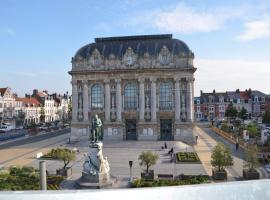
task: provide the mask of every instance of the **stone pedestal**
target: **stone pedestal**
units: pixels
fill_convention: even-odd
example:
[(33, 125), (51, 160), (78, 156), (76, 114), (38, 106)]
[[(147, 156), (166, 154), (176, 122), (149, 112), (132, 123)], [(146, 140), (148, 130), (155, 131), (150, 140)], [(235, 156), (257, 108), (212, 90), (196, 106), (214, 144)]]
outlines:
[(106, 157), (105, 158), (103, 157), (102, 148), (102, 144), (103, 143), (100, 142), (96, 143), (91, 143), (90, 146), (90, 150), (86, 157), (85, 161), (83, 165), (83, 169), (81, 178), (77, 181), (78, 186), (82, 189), (92, 189), (90, 188), (96, 189), (103, 188), (112, 187), (116, 180), (110, 175), (110, 169), (109, 164)]

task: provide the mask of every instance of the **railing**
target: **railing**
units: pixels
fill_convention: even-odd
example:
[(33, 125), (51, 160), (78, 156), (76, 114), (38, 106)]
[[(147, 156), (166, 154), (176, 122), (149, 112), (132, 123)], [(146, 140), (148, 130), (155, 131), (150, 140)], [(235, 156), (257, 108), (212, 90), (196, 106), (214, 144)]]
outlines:
[[(230, 134), (224, 131), (223, 131), (220, 129), (213, 126), (210, 128), (217, 134), (224, 138), (232, 143), (236, 144), (237, 142), (235, 138), (232, 138), (234, 137)], [(238, 142), (240, 147), (244, 149), (246, 148), (245, 143), (243, 141), (239, 140)]]
[(28, 191), (0, 192), (0, 200), (22, 200), (20, 199), (42, 200), (54, 199), (61, 200), (85, 200), (83, 199), (99, 200), (103, 199), (106, 200), (110, 199), (125, 200), (141, 200), (148, 199), (159, 200), (157, 199), (166, 200), (177, 200), (181, 199), (186, 200), (234, 200), (250, 200), (248, 199), (259, 200), (270, 199), (270, 180), (257, 180), (253, 181), (249, 181), (218, 183), (198, 185), (162, 187), (152, 188), (128, 189), (115, 189), (93, 190), (76, 190), (54, 191)]

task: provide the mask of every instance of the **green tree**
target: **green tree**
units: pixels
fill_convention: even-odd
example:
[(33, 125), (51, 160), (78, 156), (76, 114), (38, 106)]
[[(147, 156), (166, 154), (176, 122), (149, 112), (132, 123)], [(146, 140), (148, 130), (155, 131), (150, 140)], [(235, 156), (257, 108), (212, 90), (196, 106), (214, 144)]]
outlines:
[(244, 167), (248, 168), (249, 171), (254, 171), (257, 166), (259, 165), (258, 156), (258, 149), (256, 145), (248, 145), (248, 146), (245, 152), (245, 163)]
[(39, 112), (40, 116), (40, 122), (44, 122), (45, 120), (45, 110), (43, 105), (40, 110), (40, 114)]
[(212, 152), (211, 159), (212, 157), (211, 164), (212, 166), (216, 168), (217, 168), (218, 171), (223, 171), (226, 166), (234, 165), (233, 164), (233, 160), (230, 149), (226, 146), (221, 143), (218, 143), (214, 148)]
[(246, 130), (248, 131), (250, 137), (255, 138), (257, 135), (259, 131), (257, 125), (255, 123), (251, 123), (246, 126)]
[(268, 111), (267, 110), (263, 116), (262, 122), (265, 123), (270, 123), (270, 112)]
[(227, 110), (226, 108), (225, 116), (230, 118), (234, 118), (237, 117), (238, 113), (237, 109), (234, 107), (232, 103), (231, 102), (228, 106)]
[(140, 162), (140, 164), (139, 162), (140, 166), (145, 166), (146, 168), (146, 173), (148, 173), (150, 166), (151, 166), (155, 165), (157, 161), (159, 158), (158, 154), (150, 152), (151, 151), (143, 151), (139, 156), (139, 158), (138, 158)]
[(56, 149), (53, 156), (55, 157), (53, 158), (60, 160), (64, 162), (63, 170), (64, 169), (65, 171), (68, 165), (71, 161), (75, 160), (76, 156), (76, 153), (73, 151), (69, 149), (65, 148), (59, 148), (57, 149)]
[(248, 116), (247, 115), (247, 111), (243, 106), (242, 108), (238, 114), (238, 117), (242, 119), (242, 120), (246, 120)]

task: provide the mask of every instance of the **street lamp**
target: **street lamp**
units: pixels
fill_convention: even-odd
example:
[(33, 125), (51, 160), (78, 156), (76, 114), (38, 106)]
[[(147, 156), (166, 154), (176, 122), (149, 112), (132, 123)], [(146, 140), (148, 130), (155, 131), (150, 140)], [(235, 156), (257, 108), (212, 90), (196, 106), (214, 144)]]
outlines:
[(132, 181), (132, 169), (133, 161), (129, 161), (130, 173), (130, 178), (129, 182), (131, 183)]

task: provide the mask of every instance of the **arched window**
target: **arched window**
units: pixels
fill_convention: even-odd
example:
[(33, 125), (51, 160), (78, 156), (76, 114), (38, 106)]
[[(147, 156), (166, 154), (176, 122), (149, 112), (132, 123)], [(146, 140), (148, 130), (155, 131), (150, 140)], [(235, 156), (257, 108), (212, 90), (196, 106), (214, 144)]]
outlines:
[(104, 105), (104, 96), (103, 87), (101, 85), (97, 84), (96, 83), (93, 87), (92, 85), (91, 92), (91, 108), (94, 109), (103, 109)]
[(138, 102), (137, 97), (138, 99), (137, 94), (137, 86), (134, 84), (128, 84), (125, 86), (124, 95), (124, 108), (128, 110), (136, 110), (137, 108)]
[(169, 83), (161, 83), (159, 91), (159, 106), (160, 110), (172, 110), (172, 85)]

